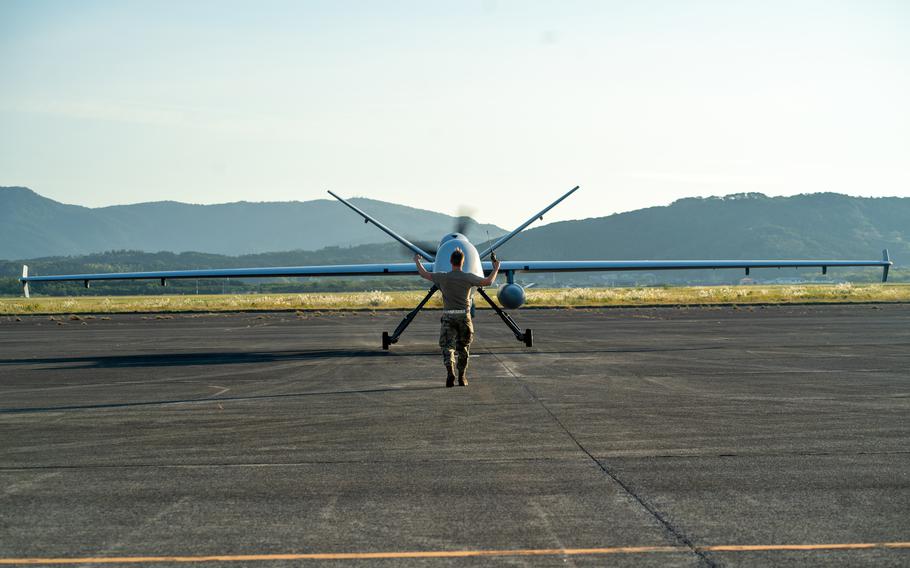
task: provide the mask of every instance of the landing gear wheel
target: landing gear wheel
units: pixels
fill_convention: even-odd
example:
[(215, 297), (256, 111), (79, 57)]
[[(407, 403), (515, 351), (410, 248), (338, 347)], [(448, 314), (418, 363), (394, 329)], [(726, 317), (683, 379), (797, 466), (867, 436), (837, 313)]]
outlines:
[(533, 343), (533, 339), (532, 330), (530, 329), (526, 329), (522, 339), (526, 346), (528, 347), (532, 347)]
[(382, 349), (385, 350), (389, 350), (389, 348), (391, 344), (390, 338), (388, 332), (383, 331), (385, 332), (382, 332)]

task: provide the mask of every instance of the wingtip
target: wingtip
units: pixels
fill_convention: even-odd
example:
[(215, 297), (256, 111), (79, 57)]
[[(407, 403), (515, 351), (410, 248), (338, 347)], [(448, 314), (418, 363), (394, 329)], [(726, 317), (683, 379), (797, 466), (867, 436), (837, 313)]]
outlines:
[(22, 270), (22, 276), (21, 280), (22, 286), (22, 291), (25, 298), (30, 298), (30, 294), (28, 278), (28, 265), (23, 265)]

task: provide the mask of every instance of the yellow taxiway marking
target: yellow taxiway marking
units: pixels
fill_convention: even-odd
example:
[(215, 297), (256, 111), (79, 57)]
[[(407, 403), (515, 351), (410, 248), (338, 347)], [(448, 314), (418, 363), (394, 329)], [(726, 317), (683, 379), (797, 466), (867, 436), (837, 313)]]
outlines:
[[(257, 554), (237, 555), (156, 556), (94, 557), (70, 558), (0, 558), (0, 565), (62, 565), (85, 564), (134, 564), (157, 563), (245, 562), (266, 561), (392, 559), (544, 556), (632, 554), (691, 552), (690, 548), (679, 546), (639, 546), (630, 547), (543, 549), (481, 550), (374, 552)], [(881, 542), (875, 543), (786, 544), (770, 545), (709, 545), (695, 548), (700, 552), (812, 551), (880, 549), (910, 549), (910, 542)]]

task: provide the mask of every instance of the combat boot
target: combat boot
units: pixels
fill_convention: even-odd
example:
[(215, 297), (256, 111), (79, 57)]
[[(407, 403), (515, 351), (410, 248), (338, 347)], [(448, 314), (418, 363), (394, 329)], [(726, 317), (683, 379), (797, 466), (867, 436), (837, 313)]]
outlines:
[(453, 371), (452, 367), (447, 365), (446, 368), (447, 369), (446, 388), (454, 387), (455, 379), (455, 375)]
[(460, 374), (458, 378), (458, 382), (459, 386), (466, 386), (468, 385), (468, 381), (465, 374)]

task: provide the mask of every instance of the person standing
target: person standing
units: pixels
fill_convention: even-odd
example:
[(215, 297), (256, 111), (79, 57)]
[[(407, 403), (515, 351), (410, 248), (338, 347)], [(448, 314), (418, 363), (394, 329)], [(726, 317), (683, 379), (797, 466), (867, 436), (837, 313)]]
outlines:
[(462, 270), (464, 263), (464, 252), (457, 247), (450, 256), (451, 272), (429, 272), (423, 266), (419, 255), (415, 255), (414, 259), (419, 275), (437, 285), (443, 296), (443, 310), (439, 343), (447, 373), (446, 387), (453, 387), (457, 378), (459, 386), (467, 386), (468, 382), (466, 375), (469, 359), (469, 349), (474, 333), (470, 310), (474, 288), (489, 286), (494, 282), (498, 274), (500, 261), (492, 254), (493, 269), (489, 276), (483, 277)]

